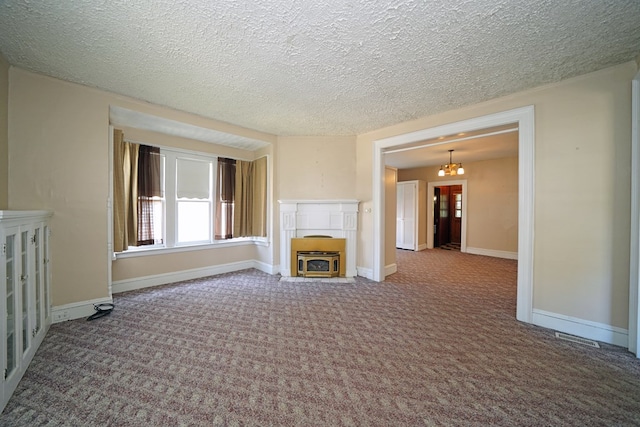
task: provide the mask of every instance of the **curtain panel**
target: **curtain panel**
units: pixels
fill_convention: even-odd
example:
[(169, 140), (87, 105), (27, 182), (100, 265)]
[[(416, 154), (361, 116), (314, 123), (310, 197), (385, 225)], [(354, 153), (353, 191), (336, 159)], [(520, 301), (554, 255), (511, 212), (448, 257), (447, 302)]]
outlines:
[(125, 142), (123, 131), (114, 128), (113, 147), (114, 152), (113, 161), (113, 252), (122, 252), (130, 246), (136, 246), (137, 240), (138, 226), (137, 222), (138, 174), (138, 162), (139, 144)]
[(144, 145), (139, 145), (137, 187), (138, 194), (137, 201), (137, 237), (136, 246), (148, 245), (152, 245), (157, 243), (154, 233), (154, 197), (162, 197), (161, 174), (161, 165), (160, 148)]
[(161, 165), (160, 148), (144, 145), (139, 145), (138, 170), (138, 195), (148, 197), (162, 197), (161, 174)]
[(252, 217), (252, 236), (267, 237), (267, 157), (262, 157), (252, 162), (253, 166), (252, 175), (253, 192), (252, 197), (253, 204)]
[(251, 162), (236, 160), (236, 166), (234, 220), (233, 237), (247, 237), (251, 236), (266, 237), (266, 211), (267, 161), (266, 156)]

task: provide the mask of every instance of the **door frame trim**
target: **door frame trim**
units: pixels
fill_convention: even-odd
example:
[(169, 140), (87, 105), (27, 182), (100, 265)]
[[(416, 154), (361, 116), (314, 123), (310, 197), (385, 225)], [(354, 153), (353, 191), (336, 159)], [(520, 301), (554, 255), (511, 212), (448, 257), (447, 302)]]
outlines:
[(441, 136), (482, 129), (495, 126), (517, 123), (519, 130), (519, 177), (518, 181), (519, 195), (518, 224), (518, 264), (516, 318), (521, 321), (531, 323), (533, 316), (533, 274), (534, 252), (534, 185), (535, 171), (534, 167), (535, 123), (535, 109), (533, 105), (523, 107), (447, 124), (376, 140), (373, 143), (373, 179), (372, 188), (373, 220), (373, 280), (382, 281), (385, 277), (385, 239), (384, 232), (385, 228), (384, 161), (384, 152), (390, 148), (431, 139)]
[(628, 337), (628, 350), (640, 358), (639, 346), (640, 342), (640, 276), (639, 272), (640, 258), (640, 139), (640, 72), (638, 72), (632, 81), (632, 93), (631, 154), (631, 217), (630, 268)]

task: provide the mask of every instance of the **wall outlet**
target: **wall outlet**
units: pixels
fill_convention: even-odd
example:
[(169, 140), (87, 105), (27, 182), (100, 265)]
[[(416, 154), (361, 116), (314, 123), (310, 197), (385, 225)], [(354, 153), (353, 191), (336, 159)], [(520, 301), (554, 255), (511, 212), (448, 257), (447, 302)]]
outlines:
[(53, 316), (52, 323), (56, 323), (64, 321), (69, 319), (69, 315), (68, 311), (64, 310), (62, 311), (58, 311), (53, 313)]

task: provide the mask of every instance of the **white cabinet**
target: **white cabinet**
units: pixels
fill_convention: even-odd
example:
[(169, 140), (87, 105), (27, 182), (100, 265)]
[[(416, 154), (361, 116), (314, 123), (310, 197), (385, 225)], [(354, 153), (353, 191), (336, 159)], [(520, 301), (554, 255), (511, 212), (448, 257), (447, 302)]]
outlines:
[(47, 211), (0, 211), (0, 278), (4, 278), (0, 287), (0, 332), (3, 337), (0, 341), (0, 359), (2, 370), (2, 386), (0, 390), (1, 405), (0, 411), (4, 408), (27, 368), (51, 323), (50, 275), (49, 254), (49, 220), (51, 213)]
[(415, 180), (413, 181), (397, 182), (396, 230), (396, 248), (407, 249), (416, 251), (426, 249), (426, 181)]

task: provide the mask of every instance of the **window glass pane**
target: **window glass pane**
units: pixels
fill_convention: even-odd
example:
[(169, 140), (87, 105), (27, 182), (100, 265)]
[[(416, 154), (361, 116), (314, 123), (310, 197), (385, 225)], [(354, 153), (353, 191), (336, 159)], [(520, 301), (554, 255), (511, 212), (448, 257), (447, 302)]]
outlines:
[(462, 195), (461, 193), (457, 193), (456, 195), (455, 193), (455, 217), (457, 218), (461, 218), (462, 216)]
[(441, 195), (440, 204), (440, 217), (442, 218), (446, 218), (448, 217), (448, 213), (449, 205), (448, 197), (446, 194), (442, 194), (444, 195)]
[(155, 240), (155, 244), (163, 244), (165, 240), (164, 239), (164, 200), (159, 198), (154, 198), (153, 201), (153, 235)]
[[(29, 262), (28, 254), (29, 242), (28, 231), (21, 232), (21, 267), (22, 274), (21, 279), (22, 297), (22, 301), (28, 301), (29, 292), (27, 279), (29, 270)], [(22, 347), (23, 355), (27, 351), (30, 345), (29, 324), (29, 309), (28, 304), (24, 303), (22, 305)]]
[(161, 184), (160, 188), (161, 190), (161, 194), (160, 198), (165, 200), (165, 192), (166, 182), (165, 184), (166, 176), (166, 158), (165, 154), (161, 153), (160, 156), (161, 161), (160, 166), (160, 178)]
[(10, 375), (17, 366), (16, 347), (15, 309), (16, 289), (16, 266), (15, 239), (16, 235), (8, 235), (6, 239), (6, 315), (5, 319), (7, 327), (6, 330), (6, 369), (5, 376)]
[(210, 237), (210, 227), (211, 221), (210, 206), (210, 202), (186, 201), (178, 201), (178, 243), (182, 243), (202, 241), (209, 241)]

